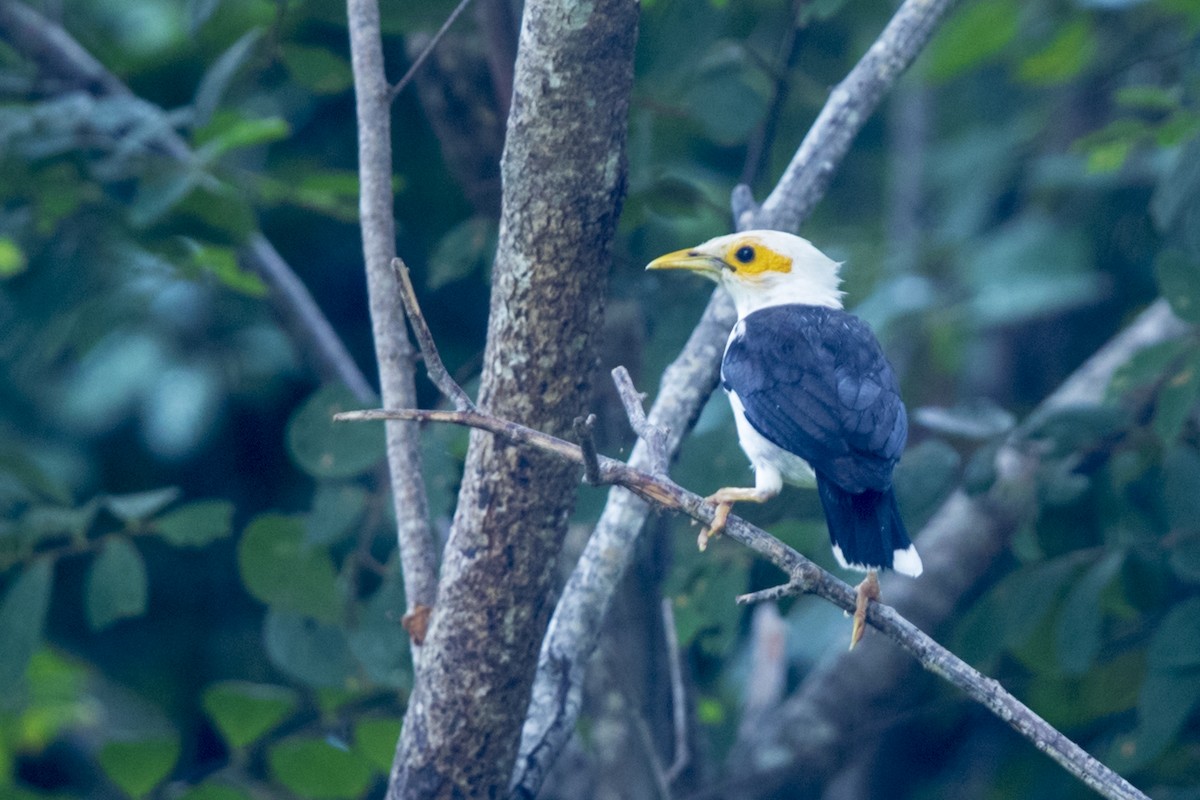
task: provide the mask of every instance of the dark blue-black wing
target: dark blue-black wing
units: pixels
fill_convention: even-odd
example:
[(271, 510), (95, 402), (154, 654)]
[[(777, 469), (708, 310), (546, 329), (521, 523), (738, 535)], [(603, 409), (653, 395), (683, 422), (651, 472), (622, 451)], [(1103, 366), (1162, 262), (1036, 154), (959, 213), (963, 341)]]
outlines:
[(721, 370), (724, 387), (739, 396), (750, 424), (775, 445), (806, 459), (816, 472), (849, 492), (882, 491), (890, 486), (893, 467), (901, 455), (907, 436), (907, 420), (894, 373), (873, 333), (859, 318), (839, 310), (807, 305), (784, 305), (765, 308), (745, 316), (727, 347)]

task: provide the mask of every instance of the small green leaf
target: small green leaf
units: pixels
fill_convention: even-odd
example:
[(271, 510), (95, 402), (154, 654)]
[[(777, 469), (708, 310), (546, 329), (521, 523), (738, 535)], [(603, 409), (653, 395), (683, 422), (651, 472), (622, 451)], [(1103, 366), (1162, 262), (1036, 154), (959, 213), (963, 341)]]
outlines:
[(267, 295), (268, 289), (259, 276), (242, 268), (239, 263), (236, 252), (231, 248), (215, 246), (200, 246), (193, 254), (193, 262), (199, 269), (212, 275), (225, 287), (250, 297), (261, 298)]
[(115, 741), (105, 744), (98, 754), (97, 759), (107, 776), (127, 794), (138, 799), (148, 794), (168, 777), (180, 756), (180, 743), (176, 736), (130, 741)]
[(172, 162), (153, 166), (142, 173), (133, 197), (128, 206), (130, 224), (136, 228), (148, 228), (161, 220), (195, 189), (201, 178), (201, 172), (192, 165)]
[(0, 280), (12, 278), (24, 272), (27, 268), (27, 258), (15, 240), (8, 236), (0, 236)]
[(373, 717), (361, 719), (354, 725), (354, 749), (372, 766), (377, 770), (384, 773), (389, 772), (394, 759), (403, 721), (398, 717)]
[(1106, 397), (1107, 401), (1116, 401), (1127, 396), (1132, 392), (1141, 391), (1159, 382), (1167, 369), (1177, 362), (1192, 345), (1184, 339), (1176, 339), (1147, 347), (1138, 351), (1115, 371), (1108, 387)]
[(475, 216), (455, 225), (440, 240), (431, 256), (426, 284), (429, 289), (434, 290), (477, 273), (483, 273), (493, 260), (497, 243), (498, 230), (495, 222), (486, 216)]
[(1163, 499), (1166, 507), (1167, 521), (1174, 533), (1200, 533), (1200, 452), (1189, 446), (1177, 445), (1166, 453), (1162, 461), (1163, 479)]
[(1160, 231), (1169, 232), (1184, 222), (1187, 210), (1196, 205), (1200, 184), (1200, 137), (1197, 137), (1181, 148), (1172, 167), (1161, 177), (1152, 197), (1150, 207), (1151, 214)]
[(1179, 436), (1189, 415), (1196, 406), (1197, 399), (1200, 395), (1200, 353), (1185, 360), (1169, 373), (1157, 396), (1152, 423), (1154, 430), (1165, 445), (1171, 446)]
[(1067, 674), (1080, 675), (1086, 672), (1092, 665), (1100, 651), (1104, 617), (1101, 596), (1117, 574), (1124, 562), (1126, 554), (1122, 551), (1108, 554), (1087, 569), (1068, 591), (1058, 618), (1056, 631), (1057, 660)]
[(355, 670), (355, 661), (348, 647), (344, 630), (339, 627), (324, 623), (292, 613), (268, 609), (264, 623), (264, 638), (268, 654), (274, 664), (299, 680), (316, 687), (342, 687)]
[(1195, 597), (1176, 603), (1158, 625), (1147, 651), (1147, 662), (1150, 669), (1159, 671), (1200, 666), (1200, 598)]
[(140, 522), (154, 515), (173, 502), (180, 496), (181, 490), (177, 487), (167, 487), (131, 494), (106, 496), (103, 501), (106, 508), (122, 521), (128, 524)]
[(946, 81), (995, 57), (1007, 47), (1017, 34), (1021, 5), (1014, 0), (984, 0), (964, 6), (948, 18), (928, 49), (927, 73), (934, 81)]
[(207, 500), (186, 504), (152, 521), (151, 528), (176, 547), (202, 547), (213, 541), (228, 536), (232, 532), (233, 503), (221, 500)]
[(327, 545), (337, 541), (347, 534), (357, 523), (366, 506), (368, 494), (362, 487), (348, 483), (334, 483), (322, 482), (317, 487), (310, 512), (305, 518), (306, 539), (312, 545)]
[(910, 525), (917, 525), (914, 519), (926, 517), (957, 485), (961, 459), (957, 451), (943, 440), (930, 438), (907, 450), (895, 473), (895, 484), (896, 492)]
[(1173, 311), (1183, 320), (1194, 323), (1200, 323), (1200, 263), (1175, 249), (1166, 249), (1156, 259), (1155, 270), (1161, 293), (1171, 305)]
[(1190, 669), (1173, 671), (1151, 671), (1143, 682), (1138, 703), (1138, 726), (1132, 737), (1118, 740), (1111, 762), (1114, 768), (1127, 772), (1134, 771), (1147, 764), (1159, 755), (1174, 741), (1200, 700), (1200, 670)]
[(306, 737), (294, 737), (282, 741), (269, 750), (268, 761), (273, 777), (295, 794), (314, 800), (340, 800), (361, 797), (371, 785), (375, 774), (370, 764), (357, 753), (337, 748), (322, 739)]
[(211, 717), (227, 743), (234, 748), (242, 748), (256, 741), (277, 725), (298, 707), (298, 698), (295, 691), (286, 687), (240, 681), (225, 681), (208, 687), (203, 694), (203, 706), (207, 714)]
[(265, 603), (325, 621), (335, 621), (341, 605), (335, 570), (329, 555), (323, 548), (311, 545), (305, 539), (304, 525), (301, 518), (274, 514), (264, 514), (252, 520), (245, 530), (238, 545), (238, 565), (243, 582), (250, 594)]
[(89, 624), (93, 630), (99, 631), (124, 618), (140, 616), (145, 612), (147, 597), (147, 577), (145, 564), (138, 550), (127, 538), (117, 537), (109, 540), (90, 566), (86, 581), (86, 610)]
[(1096, 43), (1091, 23), (1087, 17), (1078, 17), (1064, 25), (1055, 37), (1045, 48), (1022, 61), (1017, 73), (1021, 80), (1034, 85), (1043, 86), (1062, 84), (1076, 77), (1084, 70), (1095, 55)]
[(205, 163), (211, 163), (226, 153), (238, 149), (268, 144), (285, 139), (291, 134), (291, 128), (286, 121), (279, 117), (257, 118), (228, 117), (221, 115), (216, 122), (205, 129), (202, 137), (203, 143), (197, 150), (198, 158)]
[(50, 561), (39, 559), (23, 569), (11, 584), (0, 605), (0, 668), (0, 686), (12, 687), (18, 685), (24, 673), (27, 664), (40, 643), (51, 594), (53, 572)]
[(348, 644), (370, 679), (382, 685), (407, 689), (412, 687), (411, 661), (408, 635), (399, 624), (407, 606), (401, 580), (394, 574), (387, 577), (380, 587), (363, 606), (356, 625), (348, 634)]
[(365, 472), (379, 462), (385, 454), (384, 426), (380, 423), (335, 423), (332, 418), (335, 413), (362, 407), (345, 387), (330, 385), (316, 391), (296, 412), (288, 424), (288, 441), (289, 451), (296, 463), (312, 476), (319, 478), (346, 478)]
[(262, 35), (262, 30), (255, 28), (246, 32), (213, 62), (199, 83), (192, 105), (193, 115), (193, 124), (198, 127), (205, 125), (215, 112), (233, 79), (252, 54), (254, 46)]
[(324, 48), (288, 43), (281, 48), (283, 61), (296, 82), (317, 95), (341, 93), (352, 86), (353, 78), (350, 64), (333, 52)]

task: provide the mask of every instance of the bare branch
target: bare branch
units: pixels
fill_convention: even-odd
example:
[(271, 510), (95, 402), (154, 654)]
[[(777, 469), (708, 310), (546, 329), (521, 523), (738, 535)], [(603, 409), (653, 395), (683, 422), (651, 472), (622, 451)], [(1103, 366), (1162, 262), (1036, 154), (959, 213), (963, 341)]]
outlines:
[(664, 777), (666, 785), (670, 786), (686, 768), (690, 760), (690, 755), (688, 743), (686, 691), (683, 679), (677, 632), (673, 610), (673, 601), (669, 598), (663, 598), (661, 603), (664, 637), (666, 645), (670, 682), (672, 690), (672, 709), (674, 744), (674, 757), (670, 766), (666, 769)]
[(661, 426), (652, 424), (647, 418), (642, 404), (646, 395), (637, 391), (625, 366), (619, 366), (612, 370), (614, 382), (632, 428), (639, 438), (645, 442), (649, 455), (649, 469), (653, 475), (666, 475), (669, 460), (668, 443), (669, 431)]
[(578, 417), (574, 420), (573, 429), (579, 441), (583, 457), (584, 473), (584, 481), (590, 485), (598, 485), (600, 481), (600, 471), (594, 433), (596, 418), (595, 414), (590, 414), (586, 417)]
[(756, 212), (741, 215), (737, 220), (740, 228), (772, 228), (789, 231), (798, 229), (824, 195), (832, 176), (860, 130), (873, 113), (881, 100), (925, 46), (939, 23), (956, 0), (905, 0), (876, 41), (841, 83), (834, 90), (774, 189)]
[(459, 4), (452, 11), (437, 32), (428, 43), (425, 48), (412, 63), (402, 78), (388, 90), (388, 102), (392, 102), (412, 80), (418, 71), (432, 53), (434, 49), (463, 11), (470, 4), (471, 0), (460, 0)]
[[(416, 406), (414, 367), (416, 353), (408, 337), (401, 308), (395, 301), (402, 289), (391, 264), (396, 255), (392, 195), (392, 170), (390, 110), (382, 51), (378, 0), (348, 0), (347, 8), (357, 116), (361, 230), (373, 337), (384, 405), (396, 407)], [(421, 466), (419, 427), (389, 422), (385, 431), (387, 455), (397, 526), (397, 538), (408, 609), (405, 625), (414, 643), (421, 644), (437, 594), (437, 556), (428, 521), (427, 500)], [(419, 682), (424, 670), (423, 648), (414, 648), (414, 664)]]
[(416, 337), (426, 371), (430, 379), (444, 396), (460, 411), (474, 410), (474, 403), (463, 389), (450, 375), (441, 359), (432, 336), (419, 305), (408, 268), (402, 259), (397, 257), (392, 260), (391, 264), (399, 282), (399, 293), (411, 327)]
[[(260, 234), (254, 234), (242, 249), (242, 255), (270, 288), (270, 300), (285, 329), (300, 345), (300, 350), (323, 380), (340, 382), (348, 388), (361, 403), (376, 400), (375, 392), (300, 279), (267, 239)], [(0, 32), (15, 49), (38, 64), (39, 69), (102, 96), (133, 96), (132, 91), (89, 53), (61, 27), (22, 3), (6, 0), (0, 3)], [(164, 119), (156, 143), (170, 158), (190, 163), (195, 156), (186, 142)]]
[[(946, 680), (985, 707), (1061, 765), (1068, 772), (1104, 796), (1116, 800), (1147, 800), (1146, 796), (1038, 716), (995, 681), (984, 676), (928, 636), (890, 607), (876, 601), (868, 607), (867, 622), (909, 652), (925, 669)], [(731, 516), (725, 528), (726, 535), (767, 558), (790, 577), (788, 585), (798, 593), (814, 594), (849, 612), (855, 607), (855, 590), (771, 535), (737, 517)], [(337, 420), (400, 419), (448, 422), (483, 429), (530, 448), (534, 447), (581, 466), (584, 462), (583, 448), (547, 434), (481, 412), (444, 412), (413, 410), (381, 410), (338, 414)], [(664, 508), (682, 512), (705, 524), (710, 523), (715, 507), (667, 478), (642, 472), (614, 459), (599, 457), (600, 481), (619, 485)]]

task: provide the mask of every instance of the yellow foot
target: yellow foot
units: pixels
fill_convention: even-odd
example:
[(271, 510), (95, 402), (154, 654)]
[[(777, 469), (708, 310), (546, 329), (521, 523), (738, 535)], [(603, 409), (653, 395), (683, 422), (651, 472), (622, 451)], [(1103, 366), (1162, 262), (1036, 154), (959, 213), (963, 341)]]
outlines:
[(854, 616), (850, 646), (851, 651), (858, 644), (865, 632), (866, 616), (868, 605), (871, 600), (880, 601), (880, 590), (876, 572), (872, 569), (856, 589), (856, 608)]
[[(706, 550), (710, 539), (718, 535), (723, 530), (732, 507), (732, 502), (727, 502), (717, 501), (716, 510), (711, 524), (702, 530), (697, 540), (698, 548), (701, 552)], [(706, 498), (711, 501), (713, 498)]]

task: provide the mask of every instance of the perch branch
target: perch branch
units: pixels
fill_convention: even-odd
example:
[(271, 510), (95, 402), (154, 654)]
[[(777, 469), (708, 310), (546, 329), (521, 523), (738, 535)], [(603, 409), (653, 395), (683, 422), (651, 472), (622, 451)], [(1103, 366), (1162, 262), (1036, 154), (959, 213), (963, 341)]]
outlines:
[(434, 49), (457, 19), (470, 3), (472, 0), (461, 0), (448, 16), (439, 29), (430, 40), (426, 46), (412, 63), (409, 68), (399, 81), (389, 89), (388, 94), (389, 103), (393, 101), (413, 79), (419, 70), (431, 55)]
[(452, 403), (456, 410), (463, 411), (475, 410), (474, 404), (468, 395), (447, 371), (437, 349), (432, 336), (419, 305), (408, 268), (404, 261), (397, 257), (390, 262), (398, 280), (400, 296), (411, 327), (415, 335), (428, 376), (442, 394)]
[[(992, 712), (1081, 781), (1104, 796), (1116, 800), (1147, 800), (1146, 796), (1053, 727), (991, 679), (966, 664), (888, 606), (875, 602), (868, 607), (867, 623), (908, 651), (924, 668), (947, 681)], [(855, 590), (765, 531), (731, 515), (725, 529), (726, 535), (767, 558), (788, 576), (788, 592), (814, 594), (849, 612), (855, 608)], [(547, 434), (479, 411), (434, 411), (411, 409), (344, 412), (334, 416), (339, 421), (378, 420), (408, 420), (445, 422), (487, 431), (518, 445), (535, 448), (582, 466), (586, 463), (582, 447)], [(712, 521), (714, 506), (664, 476), (655, 476), (617, 460), (601, 456), (597, 458), (600, 483), (618, 485), (663, 508), (683, 513), (706, 525)]]

